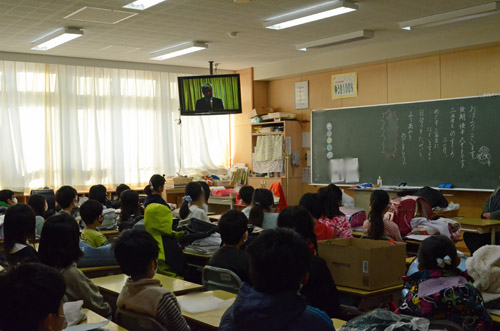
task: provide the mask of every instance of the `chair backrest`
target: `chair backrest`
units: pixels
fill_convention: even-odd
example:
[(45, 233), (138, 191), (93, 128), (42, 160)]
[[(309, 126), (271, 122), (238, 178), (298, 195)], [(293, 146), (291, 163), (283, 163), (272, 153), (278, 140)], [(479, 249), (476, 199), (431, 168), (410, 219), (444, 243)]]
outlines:
[(434, 320), (433, 322), (432, 320), (429, 326), (429, 330), (438, 330), (457, 331), (462, 331), (466, 330), (459, 325), (459, 324), (449, 321), (445, 320)]
[(237, 294), (238, 293), (242, 283), (239, 277), (232, 271), (227, 269), (219, 268), (211, 266), (204, 266), (202, 273), (202, 281), (205, 291), (214, 290), (224, 290), (233, 293)]
[(117, 324), (130, 331), (166, 331), (167, 329), (158, 322), (154, 317), (144, 314), (135, 312), (121, 308), (118, 308), (115, 314), (115, 321)]

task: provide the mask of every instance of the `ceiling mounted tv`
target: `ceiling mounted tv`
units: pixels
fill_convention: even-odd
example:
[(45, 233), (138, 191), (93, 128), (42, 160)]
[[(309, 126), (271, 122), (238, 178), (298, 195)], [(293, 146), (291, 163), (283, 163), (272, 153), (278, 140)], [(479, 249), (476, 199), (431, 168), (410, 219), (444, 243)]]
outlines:
[(204, 76), (194, 76), (178, 77), (179, 93), (181, 115), (211, 115), (232, 114), (241, 113), (241, 102), (240, 79), (239, 74), (230, 74), (226, 75)]

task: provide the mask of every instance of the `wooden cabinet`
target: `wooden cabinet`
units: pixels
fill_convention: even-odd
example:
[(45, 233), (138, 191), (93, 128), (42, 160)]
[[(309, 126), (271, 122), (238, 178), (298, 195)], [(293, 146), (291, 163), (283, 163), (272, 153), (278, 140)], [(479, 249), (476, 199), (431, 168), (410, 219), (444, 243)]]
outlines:
[[(255, 152), (258, 136), (279, 135), (283, 137), (283, 171), (272, 173), (273, 177), (269, 177), (268, 173), (266, 177), (258, 177), (252, 176), (248, 177), (247, 184), (256, 188), (264, 188), (269, 189), (274, 182), (281, 182), (284, 191), (289, 205), (294, 205), (298, 204), (302, 190), (302, 167), (300, 164), (300, 158), (302, 147), (301, 139), (302, 129), (301, 124), (297, 121), (274, 121), (255, 124), (252, 124), (252, 151)], [(298, 152), (298, 161), (296, 166), (292, 164), (292, 153)], [(291, 154), (287, 154), (287, 140), (290, 147)]]

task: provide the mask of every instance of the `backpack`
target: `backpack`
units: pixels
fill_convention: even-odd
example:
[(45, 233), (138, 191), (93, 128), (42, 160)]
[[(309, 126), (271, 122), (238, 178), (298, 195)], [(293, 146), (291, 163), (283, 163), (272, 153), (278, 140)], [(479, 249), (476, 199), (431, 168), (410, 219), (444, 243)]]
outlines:
[(347, 219), (350, 223), (353, 229), (357, 227), (363, 226), (364, 221), (368, 218), (366, 216), (366, 212), (364, 209), (354, 208), (340, 207), (340, 211), (345, 215)]
[(428, 202), (425, 198), (416, 196), (405, 196), (403, 197), (396, 197), (391, 199), (390, 206), (388, 211), (385, 216), (388, 220), (392, 221), (398, 225), (401, 235), (405, 236), (412, 231), (411, 222), (416, 215), (417, 211), (420, 216), (430, 219), (433, 214), (432, 210)]

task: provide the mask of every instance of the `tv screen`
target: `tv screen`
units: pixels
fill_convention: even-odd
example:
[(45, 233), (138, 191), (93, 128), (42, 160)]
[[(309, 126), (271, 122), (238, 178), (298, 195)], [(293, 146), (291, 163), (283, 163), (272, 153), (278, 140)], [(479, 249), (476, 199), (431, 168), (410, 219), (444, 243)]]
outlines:
[(239, 74), (232, 74), (228, 75), (204, 76), (196, 76), (178, 77), (181, 115), (215, 115), (241, 113), (241, 102), (240, 79)]

